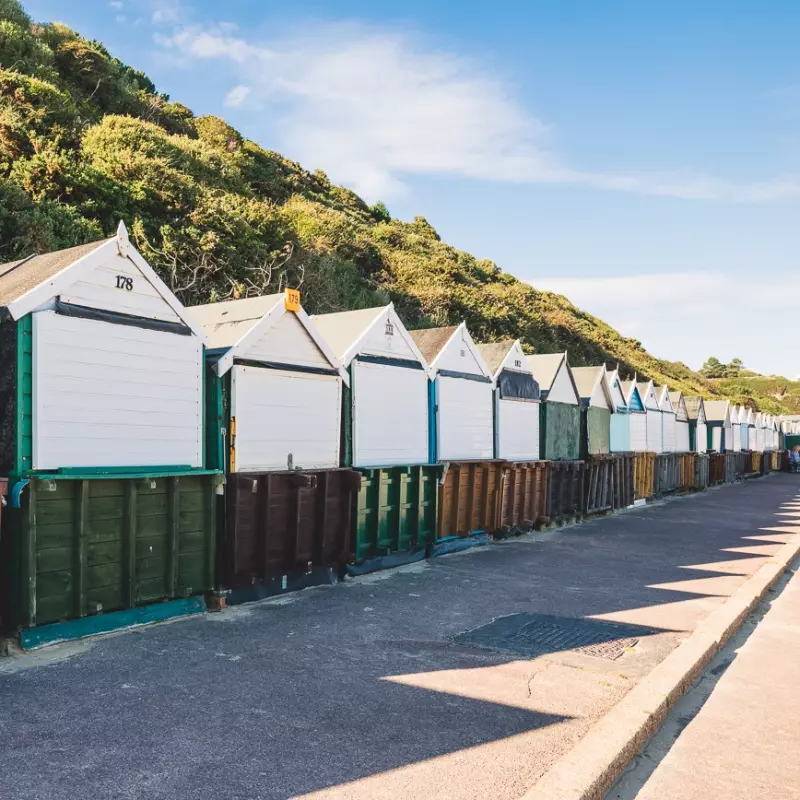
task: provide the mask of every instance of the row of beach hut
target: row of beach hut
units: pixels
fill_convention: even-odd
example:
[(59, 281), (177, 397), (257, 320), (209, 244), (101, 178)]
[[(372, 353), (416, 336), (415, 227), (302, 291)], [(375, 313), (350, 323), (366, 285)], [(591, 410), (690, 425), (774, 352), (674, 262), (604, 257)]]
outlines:
[(706, 401), (645, 381), (624, 381), (616, 368), (570, 366), (566, 353), (527, 355), (518, 341), (477, 344), (465, 325), (408, 331), (393, 306), (308, 316), (296, 291), (185, 308), (136, 250), (122, 224), (113, 238), (0, 266), (0, 466), (7, 481), (8, 507), (2, 517), (0, 627), (18, 632), (26, 646), (202, 609), (202, 595), (248, 599), (363, 571), (448, 549), (455, 542), (547, 522), (554, 495), (580, 509), (612, 510), (634, 502), (632, 490), (613, 501), (586, 463), (602, 464), (609, 493), (633, 484), (633, 454), (767, 453), (780, 447), (780, 420), (725, 401)]

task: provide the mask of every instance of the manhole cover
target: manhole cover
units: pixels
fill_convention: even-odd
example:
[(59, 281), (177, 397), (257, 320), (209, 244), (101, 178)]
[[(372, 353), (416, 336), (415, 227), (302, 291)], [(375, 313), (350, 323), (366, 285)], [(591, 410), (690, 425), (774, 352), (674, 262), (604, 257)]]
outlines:
[(458, 643), (485, 649), (490, 649), (530, 658), (553, 652), (575, 650), (591, 656), (613, 660), (619, 658), (627, 648), (633, 647), (642, 636), (655, 633), (653, 629), (598, 620), (580, 619), (528, 613), (521, 613), (499, 618), (484, 626), (458, 635), (453, 640)]

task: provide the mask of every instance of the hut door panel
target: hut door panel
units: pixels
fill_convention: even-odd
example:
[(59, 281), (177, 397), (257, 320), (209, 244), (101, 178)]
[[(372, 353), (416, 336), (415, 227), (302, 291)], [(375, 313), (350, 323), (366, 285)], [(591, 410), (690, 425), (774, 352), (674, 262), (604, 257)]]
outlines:
[(632, 414), (621, 412), (616, 412), (611, 415), (610, 428), (610, 446), (611, 452), (628, 452), (632, 450), (630, 426)]
[(438, 398), (438, 456), (440, 461), (451, 460), (488, 459), (493, 458), (493, 389), (491, 383), (478, 382), (465, 379), (439, 376), (437, 380)]
[(647, 415), (643, 413), (630, 413), (630, 449), (635, 452), (648, 452), (647, 439)]
[(83, 467), (202, 466), (202, 347), (198, 338), (81, 318), (63, 316), (47, 311), (33, 314), (33, 425), (33, 466), (36, 470)]
[(355, 398), (354, 410), (353, 443), (354, 465), (360, 467), (427, 463), (428, 457), (428, 378), (423, 370), (369, 363), (356, 360), (353, 364), (353, 394)]
[(707, 450), (707, 427), (705, 423), (697, 423), (696, 446), (696, 451), (699, 453), (705, 453)]
[(647, 423), (647, 441), (648, 451), (658, 453), (663, 452), (663, 437), (661, 413), (648, 411), (646, 415)]
[(690, 452), (689, 441), (689, 426), (688, 422), (676, 421), (676, 448), (677, 452)]
[(662, 420), (663, 442), (663, 450), (666, 452), (675, 452), (677, 447), (676, 438), (676, 419), (674, 415), (670, 413), (662, 413)]
[(341, 380), (338, 376), (296, 372), (237, 365), (233, 366), (231, 412), (235, 420), (234, 462), (232, 471), (241, 472), (272, 471), (291, 469), (325, 469), (339, 466), (341, 403)]
[(733, 434), (732, 439), (733, 444), (732, 448), (735, 453), (741, 451), (741, 429), (739, 425), (733, 425), (732, 430)]
[(498, 401), (499, 411), (499, 448), (498, 457), (511, 461), (526, 461), (539, 459), (540, 420), (540, 403), (528, 402), (516, 400), (502, 399)]

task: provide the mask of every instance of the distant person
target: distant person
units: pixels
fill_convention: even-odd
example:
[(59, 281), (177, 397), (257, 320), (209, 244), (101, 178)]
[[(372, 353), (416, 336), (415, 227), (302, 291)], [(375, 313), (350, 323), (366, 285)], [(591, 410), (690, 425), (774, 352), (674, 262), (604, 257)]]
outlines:
[(791, 461), (790, 471), (796, 473), (800, 472), (800, 446), (797, 446), (792, 449), (790, 453)]

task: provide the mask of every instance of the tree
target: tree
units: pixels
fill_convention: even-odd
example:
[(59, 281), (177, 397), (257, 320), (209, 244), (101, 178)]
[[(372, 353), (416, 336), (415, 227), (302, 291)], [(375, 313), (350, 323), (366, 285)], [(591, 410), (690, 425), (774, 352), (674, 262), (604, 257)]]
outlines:
[(708, 378), (722, 378), (726, 376), (726, 366), (715, 357), (712, 356), (707, 359), (700, 370), (701, 374)]
[(370, 216), (377, 222), (387, 222), (391, 221), (391, 216), (389, 210), (383, 202), (379, 201), (369, 208)]

